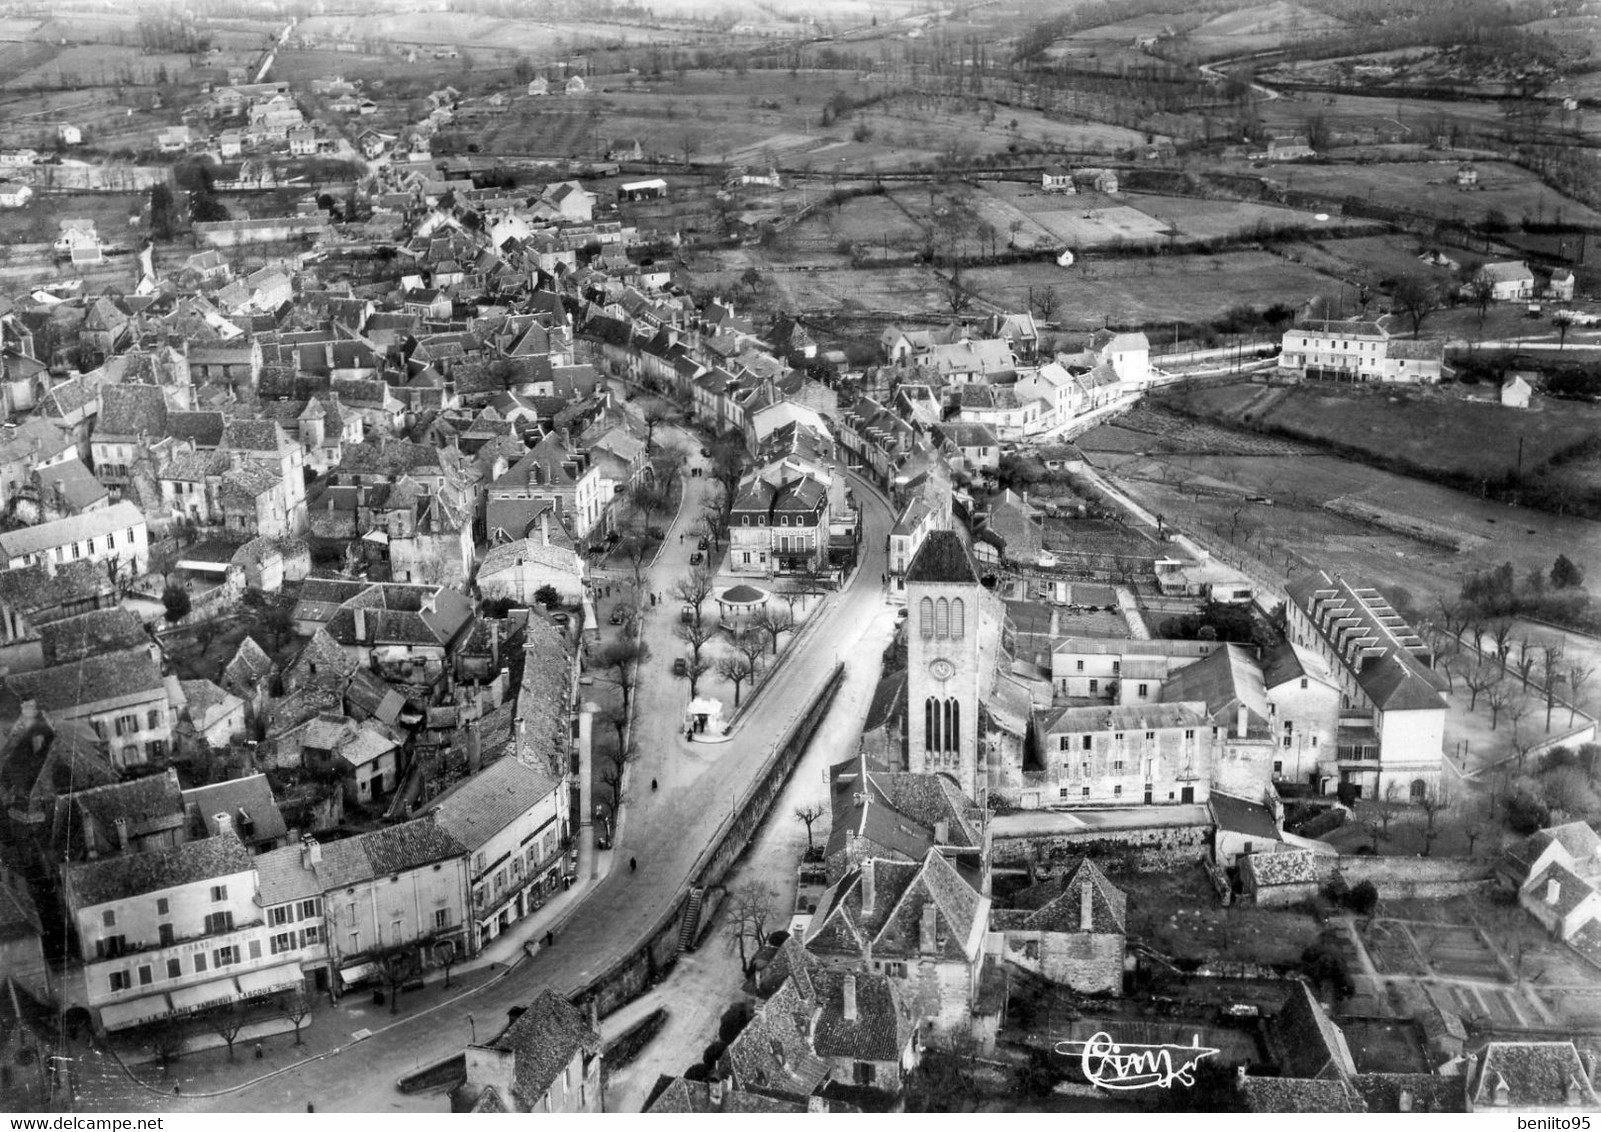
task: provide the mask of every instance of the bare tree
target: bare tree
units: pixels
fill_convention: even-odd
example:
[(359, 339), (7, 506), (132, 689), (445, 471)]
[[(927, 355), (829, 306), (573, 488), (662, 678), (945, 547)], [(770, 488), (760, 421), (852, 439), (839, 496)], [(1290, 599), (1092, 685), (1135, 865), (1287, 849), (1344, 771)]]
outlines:
[(1391, 822), (1396, 815), (1397, 800), (1400, 790), (1400, 783), (1392, 779), (1384, 788), (1382, 801), (1377, 803), (1377, 819), (1379, 823), (1381, 836), (1385, 841), (1389, 840), (1389, 829)]
[(778, 653), (780, 636), (794, 630), (795, 624), (793, 616), (787, 608), (768, 602), (762, 608), (753, 620), (753, 625), (769, 636), (774, 656)]
[[(1470, 692), (1470, 712), (1476, 710), (1477, 699), (1481, 693), (1487, 693), (1490, 689), (1503, 686), (1501, 670), (1487, 663), (1481, 658), (1462, 674), (1463, 682)], [(1492, 704), (1492, 711), (1497, 710), (1496, 705)]]
[(719, 675), (734, 686), (734, 707), (738, 707), (740, 703), (741, 688), (744, 683), (753, 679), (755, 672), (755, 667), (749, 658), (742, 654), (737, 653), (720, 659), (716, 668)]
[(1501, 668), (1506, 669), (1511, 634), (1515, 624), (1509, 619), (1504, 617), (1493, 620), (1488, 627), (1490, 633), (1495, 643)]
[(719, 504), (706, 507), (702, 512), (699, 526), (711, 544), (711, 549), (715, 552), (719, 546), (727, 542), (730, 516)]
[(1407, 316), (1411, 322), (1414, 337), (1419, 333), (1423, 322), (1428, 316), (1441, 308), (1444, 302), (1443, 288), (1437, 279), (1416, 275), (1407, 275), (1400, 280), (1393, 293), (1393, 303), (1396, 309)]
[(1524, 735), (1521, 726), (1522, 721), (1533, 709), (1533, 703), (1525, 697), (1516, 697), (1506, 707), (1508, 717), (1511, 722), (1511, 732), (1509, 740), (1516, 757), (1516, 765), (1519, 772), (1523, 771), (1528, 754), (1536, 744), (1534, 739)]
[(1425, 826), (1423, 832), (1424, 845), (1423, 856), (1430, 855), (1433, 842), (1440, 835), (1437, 826), (1437, 818), (1442, 811), (1448, 811), (1452, 801), (1449, 789), (1441, 779), (1434, 785), (1426, 788), (1418, 802), (1425, 815)]
[(1527, 637), (1520, 639), (1516, 666), (1520, 676), (1522, 689), (1527, 691), (1531, 674), (1538, 659), (1539, 642), (1531, 642)]
[(279, 998), (276, 1004), (278, 1014), (294, 1026), (295, 1046), (303, 1045), (301, 1028), (312, 1012), (312, 1003), (302, 988), (286, 994)]
[(812, 837), (814, 822), (820, 818), (825, 812), (824, 808), (819, 802), (797, 806), (793, 815), (796, 821), (803, 823), (806, 829), (808, 845), (808, 853), (812, 852), (814, 847)]
[(689, 573), (678, 578), (672, 585), (669, 591), (670, 596), (693, 607), (694, 624), (698, 629), (702, 623), (704, 601), (709, 597), (715, 587), (715, 573), (710, 564), (706, 563), (692, 568)]
[(630, 567), (635, 590), (643, 587), (643, 573), (654, 553), (655, 547), (644, 531), (636, 529), (629, 529), (624, 531), (614, 550)]
[(1474, 821), (1464, 826), (1463, 832), (1467, 842), (1468, 855), (1473, 857), (1476, 842), (1482, 838), (1489, 832), (1489, 828), (1481, 823)]
[(633, 747), (628, 746), (608, 752), (600, 773), (601, 781), (607, 788), (611, 796), (611, 804), (614, 813), (620, 808), (625, 799), (624, 785), (627, 775), (627, 767), (638, 761), (639, 755)]
[(1566, 678), (1567, 669), (1564, 664), (1564, 650), (1560, 643), (1548, 641), (1542, 645), (1540, 655), (1546, 712), (1545, 713), (1545, 731), (1549, 733), (1551, 725), (1551, 718), (1556, 700), (1556, 684)]
[(1570, 692), (1570, 727), (1572, 726), (1583, 687), (1594, 673), (1594, 667), (1583, 665), (1577, 662), (1570, 662), (1567, 672), (1567, 676)]
[(753, 671), (759, 669), (766, 651), (767, 643), (762, 632), (757, 628), (748, 628), (735, 636), (732, 642), (734, 650), (748, 660)]
[(766, 940), (768, 922), (775, 918), (777, 898), (773, 890), (751, 879), (730, 891), (728, 903), (728, 917), (725, 927), (728, 950), (738, 952), (742, 970), (749, 974), (750, 960)]
[(1514, 699), (1519, 699), (1523, 696), (1514, 685), (1505, 681), (1497, 680), (1485, 689), (1486, 701), (1491, 713), (1492, 730), (1497, 730), (1500, 715)]
[(1472, 277), (1467, 286), (1468, 297), (1479, 310), (1479, 324), (1482, 330), (1489, 305), (1494, 301), (1494, 282), (1485, 271), (1481, 270)]
[(435, 963), (444, 969), (445, 974), (444, 989), (449, 989), (451, 985), (450, 978), (452, 968), (461, 957), (460, 951), (455, 940), (450, 938), (435, 941), (432, 947), (432, 952)]
[(382, 981), (387, 988), (390, 1001), (390, 1011), (392, 1015), (398, 1013), (398, 1000), (401, 988), (416, 975), (416, 957), (409, 947), (395, 945), (382, 949), (373, 961)]
[(231, 1004), (212, 1011), (206, 1016), (206, 1021), (211, 1030), (225, 1041), (228, 1051), (228, 1058), (230, 1062), (234, 1060), (234, 1046), (246, 1021), (246, 1016), (236, 1005)]
[(637, 680), (640, 665), (649, 659), (651, 652), (648, 643), (640, 639), (623, 638), (608, 642), (590, 652), (591, 667), (605, 674), (603, 678), (614, 684), (622, 691), (624, 711), (629, 707)]
[(1056, 287), (1052, 285), (1046, 285), (1032, 292), (1033, 304), (1041, 319), (1048, 322), (1053, 318), (1060, 305), (1060, 296)]
[(684, 664), (682, 673), (675, 673), (679, 678), (687, 681), (689, 686), (689, 694), (692, 700), (698, 695), (699, 680), (708, 672), (712, 670), (713, 664), (709, 658), (701, 656), (697, 651), (683, 656)]
[(697, 663), (704, 659), (703, 652), (706, 644), (717, 635), (717, 631), (709, 624), (703, 624), (693, 621), (687, 624), (680, 624), (675, 629), (675, 636), (690, 647), (690, 659)]
[(619, 748), (624, 744), (629, 721), (629, 713), (622, 704), (611, 704), (601, 710), (599, 718), (614, 728)]
[(654, 434), (659, 425), (674, 423), (679, 417), (671, 404), (659, 398), (651, 398), (640, 411), (640, 418), (646, 429), (646, 446), (648, 451), (655, 447)]
[(168, 1074), (171, 1065), (179, 1060), (188, 1035), (188, 1025), (180, 1018), (168, 1017), (155, 1023), (145, 1031), (144, 1042), (155, 1056), (164, 1076)]

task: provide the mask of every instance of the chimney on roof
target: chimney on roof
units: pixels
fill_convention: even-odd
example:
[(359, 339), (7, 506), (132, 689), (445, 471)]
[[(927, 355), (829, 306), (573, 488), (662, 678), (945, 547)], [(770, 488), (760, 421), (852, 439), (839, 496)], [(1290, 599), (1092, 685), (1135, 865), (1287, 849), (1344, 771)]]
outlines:
[(1080, 931), (1091, 932), (1093, 924), (1093, 886), (1089, 883), (1088, 879), (1081, 876), (1080, 881)]
[(366, 611), (364, 607), (358, 606), (353, 610), (357, 643), (362, 643), (367, 640)]
[(1249, 711), (1246, 705), (1242, 703), (1238, 706), (1237, 713), (1237, 737), (1242, 739), (1247, 737), (1249, 717)]
[(550, 546), (549, 510), (541, 511), (540, 520), (542, 544), (547, 547)]
[(130, 849), (130, 840), (127, 818), (120, 815), (115, 818), (113, 822), (120, 852), (127, 853)]
[(97, 859), (99, 852), (98, 847), (99, 839), (98, 822), (93, 812), (80, 806), (80, 820), (83, 840), (85, 845), (88, 859), (92, 860)]
[(1397, 1107), (1399, 1112), (1406, 1113), (1413, 1111), (1413, 1098), (1410, 1091), (1404, 1089), (1399, 1092), (1397, 1100)]
[(856, 1022), (858, 1018), (856, 977), (850, 973), (843, 978), (842, 989), (842, 1014), (844, 1019), (849, 1022)]
[(228, 812), (219, 812), (213, 815), (213, 822), (216, 828), (216, 832), (219, 836), (233, 833), (233, 818)]
[(870, 915), (874, 914), (875, 898), (875, 871), (873, 863), (870, 859), (862, 865), (860, 882), (861, 902), (861, 910), (864, 915)]
[(934, 835), (935, 843), (939, 845), (945, 845), (950, 843), (949, 830), (949, 822), (945, 819), (940, 819), (934, 823)]
[(321, 863), (321, 845), (309, 832), (301, 839), (301, 860), (303, 868), (309, 869)]
[(709, 1082), (709, 1097), (711, 1105), (720, 1108), (723, 1102), (724, 1094), (724, 1084), (721, 1078), (715, 1078)]
[(1561, 896), (1561, 885), (1556, 879), (1548, 879), (1546, 887), (1545, 902), (1549, 905), (1554, 906), (1559, 903)]
[(919, 949), (921, 954), (933, 954), (936, 949), (936, 936), (938, 911), (936, 906), (931, 900), (922, 910), (919, 928)]

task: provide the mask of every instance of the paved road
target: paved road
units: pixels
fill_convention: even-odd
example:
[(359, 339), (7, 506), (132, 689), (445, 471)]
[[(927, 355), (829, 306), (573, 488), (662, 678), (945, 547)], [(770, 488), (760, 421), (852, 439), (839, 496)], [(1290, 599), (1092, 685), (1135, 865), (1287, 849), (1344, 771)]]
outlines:
[[(544, 988), (573, 991), (633, 946), (673, 901), (696, 859), (738, 795), (754, 780), (764, 757), (840, 659), (877, 671), (878, 654), (862, 646), (865, 627), (882, 620), (883, 602), (880, 583), (892, 514), (881, 498), (858, 480), (854, 488), (863, 511), (862, 564), (852, 584), (834, 598), (825, 624), (798, 641), (782, 675), (785, 695), (766, 695), (727, 743), (686, 745), (678, 728), (686, 688), (669, 673), (675, 605), (646, 606), (646, 630), (655, 654), (640, 679), (637, 733), (643, 757), (632, 769), (633, 781), (615, 855), (637, 859), (638, 871), (615, 867), (559, 929), (555, 947), (541, 950), (494, 985), (431, 1013), (413, 1026), (401, 1026), (358, 1043), (341, 1052), (241, 1091), (216, 1098), (185, 1098), (170, 1107), (191, 1111), (300, 1111), (308, 1101), (320, 1112), (444, 1111), (442, 1097), (405, 1097), (394, 1088), (401, 1075), (464, 1047), (472, 1034), (471, 1014), (480, 1040), (503, 1026), (507, 1007), (527, 1003)], [(687, 557), (678, 555), (677, 531), (696, 522), (705, 476), (689, 479), (690, 498), (668, 536), (668, 550), (650, 573), (648, 587), (664, 592), (685, 569)], [(850, 751), (854, 740), (830, 725), (824, 739), (841, 747), (828, 753), (830, 762)], [(661, 785), (655, 792), (648, 787), (653, 776)]]

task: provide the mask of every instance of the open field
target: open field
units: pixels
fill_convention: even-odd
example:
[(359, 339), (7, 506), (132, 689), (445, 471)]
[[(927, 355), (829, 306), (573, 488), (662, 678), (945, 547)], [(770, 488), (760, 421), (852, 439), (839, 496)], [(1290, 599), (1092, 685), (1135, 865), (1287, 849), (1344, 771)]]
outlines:
[(1023, 309), (1031, 287), (1054, 286), (1062, 303), (1053, 321), (1066, 330), (1094, 329), (1103, 326), (1151, 326), (1174, 321), (1199, 322), (1214, 318), (1238, 303), (1265, 307), (1281, 301), (1295, 305), (1330, 289), (1333, 281), (1313, 270), (1261, 251), (1233, 251), (1211, 255), (1176, 255), (1098, 260), (1092, 257), (1064, 270), (1053, 263), (1031, 263), (963, 271), (963, 283), (981, 298), (1009, 309)]
[(427, 11), (349, 16), (311, 16), (300, 23), (301, 33), (334, 40), (451, 46), (489, 53), (506, 52), (525, 54), (536, 60), (560, 58), (571, 53), (685, 40), (683, 33), (613, 23), (499, 18), (485, 14), (468, 12)]
[(1271, 0), (1267, 3), (1224, 12), (1205, 21), (1182, 38), (1178, 43), (1203, 58), (1214, 59), (1277, 48), (1285, 44), (1346, 26), (1343, 22), (1322, 12), (1285, 0)]
[(1514, 224), (1522, 218), (1601, 225), (1601, 214), (1560, 194), (1523, 169), (1498, 162), (1476, 163), (1481, 177), (1475, 190), (1460, 191), (1455, 184), (1456, 160), (1423, 162), (1319, 165), (1314, 167), (1287, 165), (1262, 169), (1262, 177), (1300, 189), (1361, 198), (1383, 206), (1423, 212), (1446, 219), (1477, 223), (1492, 209), (1498, 209)]
[[(1511, 562), (1520, 578), (1531, 569), (1548, 570), (1558, 553), (1569, 555), (1592, 578), (1601, 570), (1601, 523), (1509, 506), (1332, 456), (1249, 456), (1162, 454), (1153, 437), (1134, 455), (1113, 435), (1112, 450), (1102, 451), (1096, 429), (1077, 441), (1095, 465), (1107, 470), (1143, 505), (1198, 533), (1230, 559), (1247, 549), (1281, 576), (1313, 566), (1366, 579), (1392, 593), (1404, 592), (1418, 608), (1431, 605), (1436, 597), (1455, 598), (1465, 574)], [(1406, 519), (1420, 520), (1455, 531), (1464, 549), (1458, 550), (1326, 510), (1323, 504), (1348, 498)], [(1246, 494), (1274, 499), (1273, 505), (1245, 502)]]
[(1318, 222), (1315, 212), (1244, 201), (1209, 200), (1145, 193), (1121, 192), (1117, 194), (1085, 193), (1067, 194), (1046, 192), (1034, 182), (983, 182), (983, 189), (1071, 248), (1091, 248), (1116, 243), (1149, 244), (1215, 240), (1249, 234), (1260, 229), (1298, 227), (1334, 235), (1349, 222), (1337, 217)]
[(1601, 433), (1601, 406), (1536, 399), (1527, 412), (1465, 399), (1441, 388), (1422, 391), (1372, 387), (1339, 387), (1317, 383), (1279, 388), (1266, 395), (1260, 386), (1236, 384), (1193, 388), (1177, 400), (1205, 416), (1244, 420), (1271, 429), (1283, 429), (1306, 439), (1336, 443), (1388, 458), (1401, 454), (1415, 466), (1451, 474), (1494, 476), (1516, 468), (1521, 457), (1523, 470), (1530, 473), (1555, 455)]

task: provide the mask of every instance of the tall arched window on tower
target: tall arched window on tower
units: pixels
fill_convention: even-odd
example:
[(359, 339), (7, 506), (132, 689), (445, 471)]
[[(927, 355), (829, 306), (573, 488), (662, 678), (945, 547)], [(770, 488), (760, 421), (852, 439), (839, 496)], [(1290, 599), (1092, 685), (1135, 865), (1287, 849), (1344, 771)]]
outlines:
[(949, 715), (945, 736), (946, 750), (952, 752), (960, 752), (961, 721), (960, 716), (960, 705), (957, 699), (953, 698), (948, 701)]
[(925, 702), (925, 751), (932, 751), (940, 750), (940, 707), (938, 701), (933, 697), (928, 697)]
[(920, 634), (925, 640), (934, 637), (934, 603), (932, 599), (925, 596), (920, 603)]
[(951, 600), (950, 615), (950, 637), (955, 638), (963, 638), (965, 630), (965, 602), (959, 597)]
[(949, 602), (944, 598), (939, 598), (936, 604), (935, 611), (935, 637), (942, 638), (949, 636)]

